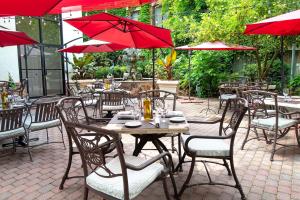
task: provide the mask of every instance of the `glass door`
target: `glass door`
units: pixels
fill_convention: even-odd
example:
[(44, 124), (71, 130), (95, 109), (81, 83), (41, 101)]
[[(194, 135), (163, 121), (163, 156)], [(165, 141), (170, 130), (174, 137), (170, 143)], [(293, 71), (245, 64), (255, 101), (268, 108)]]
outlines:
[(28, 91), (30, 97), (51, 96), (65, 94), (64, 75), (64, 63), (62, 54), (58, 53), (57, 51), (61, 46), (62, 41), (60, 17), (51, 15), (44, 18), (35, 18), (17, 17), (16, 24), (17, 30), (26, 32), (37, 41), (39, 41), (39, 45), (30, 46), (28, 45), (19, 47), (19, 59), (21, 79), (28, 78)]

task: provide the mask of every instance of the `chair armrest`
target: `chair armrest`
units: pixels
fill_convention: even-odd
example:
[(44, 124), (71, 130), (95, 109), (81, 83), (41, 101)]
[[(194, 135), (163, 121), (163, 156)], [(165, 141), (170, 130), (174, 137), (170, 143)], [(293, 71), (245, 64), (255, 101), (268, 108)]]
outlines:
[(300, 112), (299, 111), (293, 112), (285, 112), (279, 111), (280, 114), (283, 115), (287, 116), (292, 117), (292, 115), (300, 115)]
[(232, 132), (227, 135), (223, 136), (207, 136), (193, 135), (188, 138), (185, 142), (185, 146), (188, 146), (188, 143), (193, 139), (218, 139), (222, 140), (226, 139), (230, 139), (234, 133), (235, 132)]
[(199, 120), (187, 119), (188, 124), (189, 123), (200, 124), (215, 124), (221, 122), (221, 118), (212, 118), (214, 119), (209, 120), (211, 119), (205, 120)]
[[(171, 154), (168, 152), (164, 152), (148, 160), (140, 165), (136, 166), (137, 165), (133, 165), (129, 163), (125, 163), (127, 168), (132, 170), (137, 171), (141, 170), (145, 168), (159, 160), (165, 157), (168, 157), (169, 162), (172, 162), (171, 161)], [(169, 164), (168, 168), (169, 166), (170, 168), (170, 163), (168, 163)]]

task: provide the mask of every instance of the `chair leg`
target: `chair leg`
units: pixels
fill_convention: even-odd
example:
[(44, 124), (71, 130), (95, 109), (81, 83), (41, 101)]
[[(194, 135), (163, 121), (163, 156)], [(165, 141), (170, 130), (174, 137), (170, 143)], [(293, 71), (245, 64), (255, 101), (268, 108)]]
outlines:
[(173, 154), (174, 152), (174, 147), (175, 149), (174, 144), (174, 137), (172, 135), (171, 140), (171, 150)]
[(47, 142), (49, 145), (49, 138), (48, 129), (46, 127), (46, 130)]
[(30, 147), (29, 143), (30, 143), (29, 133), (28, 130), (27, 132), (25, 128), (25, 132), (26, 136), (25, 134), (27, 146), (27, 151), (29, 155), (31, 163), (32, 161), (33, 163), (33, 159), (30, 151)]
[(182, 195), (184, 191), (188, 186), (188, 182), (189, 183), (192, 176), (194, 170), (195, 162), (196, 157), (194, 156), (192, 156), (192, 160), (191, 165), (189, 172), (189, 173), (186, 180), (183, 185), (178, 195), (179, 197), (182, 196)]
[(298, 146), (300, 147), (300, 140), (298, 128), (298, 125), (296, 125), (295, 128), (295, 133)]
[(179, 162), (174, 170), (175, 172), (179, 170), (180, 169), (182, 169), (182, 165), (184, 161), (186, 154), (187, 153), (184, 153), (180, 160), (179, 161)]
[(66, 180), (68, 177), (69, 172), (71, 167), (72, 162), (73, 152), (72, 148), (74, 147), (70, 146), (69, 149), (69, 155), (67, 167), (65, 172), (62, 178), (62, 180), (59, 187), (60, 190), (63, 190), (64, 186), (64, 184)]
[(84, 200), (87, 200), (88, 199), (88, 195), (89, 189), (86, 187), (85, 186), (84, 193)]
[(236, 188), (239, 190), (241, 197), (242, 200), (245, 200), (246, 198), (242, 188), (241, 184), (240, 184), (235, 171), (234, 162), (232, 156), (230, 159), (230, 163), (232, 174), (236, 184)]
[(227, 159), (223, 159), (224, 165), (226, 168), (229, 176), (231, 176), (232, 175), (228, 164), (226, 160)]
[[(182, 149), (180, 139), (181, 134), (178, 134), (178, 159), (180, 162), (181, 158), (181, 151)], [(182, 166), (180, 166), (179, 171), (182, 171)]]
[(168, 189), (166, 178), (165, 176), (163, 179), (162, 178), (164, 192), (167, 200), (170, 200), (171, 199), (170, 196)]
[(244, 147), (247, 142), (247, 140), (249, 136), (250, 131), (250, 127), (248, 124), (248, 127), (247, 132), (242, 145), (241, 150), (244, 150)]
[(64, 149), (66, 149), (66, 146), (64, 140), (63, 129), (62, 125), (60, 126), (58, 126), (59, 131), (60, 129), (62, 140), (62, 142), (64, 146)]
[(276, 149), (277, 138), (278, 130), (276, 131), (275, 132), (274, 138), (272, 151), (271, 154), (270, 161), (273, 161), (274, 160), (274, 156)]

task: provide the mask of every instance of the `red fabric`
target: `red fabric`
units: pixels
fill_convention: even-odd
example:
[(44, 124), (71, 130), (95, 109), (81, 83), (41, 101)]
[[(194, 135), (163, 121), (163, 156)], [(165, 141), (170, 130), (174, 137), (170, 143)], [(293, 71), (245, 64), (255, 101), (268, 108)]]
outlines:
[(19, 45), (29, 44), (33, 44), (38, 43), (32, 39), (23, 32), (14, 31), (6, 29), (0, 28), (0, 47), (10, 46)]
[(255, 23), (251, 24), (247, 24), (246, 27), (244, 34), (258, 34), (279, 35), (299, 35), (300, 33), (300, 10), (297, 10), (292, 12), (281, 15), (271, 18)]
[(0, 16), (16, 16), (14, 15), (21, 16), (43, 16), (56, 6), (61, 0), (2, 0), (0, 6)]
[(66, 20), (65, 21), (78, 29), (91, 38), (99, 40), (102, 40), (123, 45), (134, 48), (164, 48), (173, 47), (173, 44), (171, 36), (171, 31), (167, 29), (161, 28), (140, 22), (126, 18), (116, 16), (106, 13), (101, 13), (94, 15), (85, 17)]
[(138, 6), (143, 4), (155, 2), (157, 0), (61, 0), (61, 1), (55, 8), (50, 11), (50, 14), (58, 14), (63, 12), (78, 11), (78, 10), (87, 11), (99, 10), (112, 9), (116, 8), (133, 7)]
[(216, 42), (205, 42), (195, 46), (189, 46), (187, 45), (175, 48), (178, 50), (215, 50), (219, 51), (232, 50), (256, 50), (256, 48), (252, 47), (237, 45), (228, 45), (223, 42), (219, 41), (214, 41)]
[(88, 53), (105, 52), (112, 52), (125, 49), (125, 48), (129, 48), (127, 46), (116, 44), (111, 43), (105, 44), (99, 44), (90, 42), (90, 43), (86, 44), (88, 43), (77, 44), (70, 47), (58, 50), (60, 52), (79, 53)]

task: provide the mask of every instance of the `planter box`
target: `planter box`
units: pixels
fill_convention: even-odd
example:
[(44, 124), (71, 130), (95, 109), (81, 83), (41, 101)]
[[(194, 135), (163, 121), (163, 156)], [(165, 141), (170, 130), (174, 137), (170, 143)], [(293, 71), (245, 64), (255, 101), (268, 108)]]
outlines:
[(179, 82), (178, 80), (158, 80), (157, 82), (157, 86), (158, 85), (160, 90), (163, 90), (177, 94), (177, 90)]

